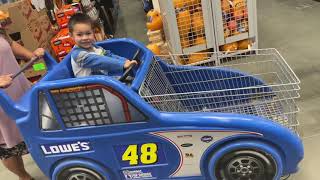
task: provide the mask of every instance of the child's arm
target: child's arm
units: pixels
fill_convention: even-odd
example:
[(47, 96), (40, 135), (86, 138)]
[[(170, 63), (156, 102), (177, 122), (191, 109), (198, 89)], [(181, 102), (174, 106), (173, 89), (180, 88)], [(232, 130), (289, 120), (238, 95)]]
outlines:
[(82, 53), (80, 52), (75, 60), (81, 67), (85, 68), (89, 68), (97, 70), (104, 70), (108, 72), (109, 73), (114, 74), (123, 73), (124, 68), (126, 61), (124, 58), (121, 58), (117, 59), (112, 57), (107, 56), (103, 56), (97, 55), (93, 53)]
[(124, 60), (125, 61), (124, 65), (124, 69), (126, 69), (130, 67), (130, 66), (134, 64), (136, 65), (138, 64), (136, 60), (129, 60), (125, 58), (112, 53), (109, 51), (106, 56), (108, 56), (112, 58)]

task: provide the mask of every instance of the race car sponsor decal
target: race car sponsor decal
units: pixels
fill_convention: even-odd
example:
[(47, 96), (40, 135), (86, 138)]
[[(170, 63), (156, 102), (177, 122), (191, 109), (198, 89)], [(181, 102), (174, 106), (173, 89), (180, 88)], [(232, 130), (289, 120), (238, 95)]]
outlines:
[(207, 143), (211, 142), (213, 139), (213, 137), (211, 136), (206, 135), (206, 136), (201, 137), (201, 141)]
[(116, 154), (121, 166), (124, 167), (129, 167), (143, 165), (150, 165), (161, 164), (166, 163), (166, 159), (164, 153), (161, 143), (146, 143), (142, 144), (135, 144), (123, 145), (115, 146), (115, 150)]
[(185, 134), (181, 135), (178, 135), (177, 138), (192, 138), (192, 135), (190, 134)]
[(139, 169), (133, 170), (129, 169), (131, 170), (123, 170), (122, 173), (124, 177), (124, 179), (128, 180), (143, 179), (156, 179), (155, 173), (150, 169)]
[[(174, 172), (169, 176), (172, 177), (197, 176), (201, 176), (200, 163), (203, 153), (213, 144), (218, 141), (227, 137), (238, 135), (242, 135), (246, 134), (262, 136), (262, 134), (257, 133), (253, 132), (237, 131), (230, 131), (208, 130), (177, 130), (175, 131), (170, 131), (152, 132), (152, 134), (166, 140), (176, 147), (179, 153), (180, 157), (180, 163)], [(182, 144), (186, 144), (186, 138), (180, 138), (186, 135), (193, 138), (188, 138), (188, 143), (192, 144), (192, 146), (182, 146)]]
[(180, 145), (182, 146), (180, 147), (190, 147), (194, 145), (190, 143), (185, 143)]
[(194, 157), (193, 153), (185, 153), (185, 158), (193, 158)]
[(54, 155), (72, 153), (76, 153), (90, 151), (92, 150), (90, 143), (91, 142), (85, 141), (79, 141), (77, 142), (69, 142), (58, 144), (50, 144), (40, 145), (40, 147), (45, 156), (51, 155)]

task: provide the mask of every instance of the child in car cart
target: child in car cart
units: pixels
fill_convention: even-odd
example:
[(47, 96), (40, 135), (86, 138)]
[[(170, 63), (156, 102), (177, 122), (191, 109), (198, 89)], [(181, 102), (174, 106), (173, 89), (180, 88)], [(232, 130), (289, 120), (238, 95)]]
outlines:
[(134, 64), (138, 63), (134, 60), (130, 61), (123, 57), (118, 56), (105, 49), (94, 44), (95, 41), (93, 29), (93, 23), (90, 17), (85, 14), (78, 13), (70, 18), (68, 26), (71, 36), (74, 40), (76, 45), (71, 52), (71, 61), (73, 72), (76, 77), (80, 77), (92, 75), (122, 76), (123, 70), (128, 68)]

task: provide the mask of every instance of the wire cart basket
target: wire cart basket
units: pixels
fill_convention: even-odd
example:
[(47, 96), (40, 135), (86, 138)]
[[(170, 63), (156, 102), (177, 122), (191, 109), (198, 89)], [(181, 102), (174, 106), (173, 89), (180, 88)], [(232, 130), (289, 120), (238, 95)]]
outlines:
[(180, 57), (181, 55), (160, 56), (154, 57), (154, 61), (150, 68), (144, 81), (138, 92), (144, 100), (160, 111), (167, 112), (210, 112), (233, 113), (259, 116), (278, 123), (288, 128), (297, 133), (297, 127), (299, 123), (296, 117), (299, 110), (295, 102), (296, 99), (300, 97), (299, 93), (300, 87), (299, 88), (300, 81), (281, 55), (274, 49), (265, 49), (263, 50), (252, 50), (245, 53), (228, 57), (224, 57), (218, 53), (206, 53), (207, 57), (217, 57), (222, 60), (221, 64), (215, 66), (214, 62), (207, 61), (199, 66), (164, 66), (165, 61), (160, 61), (160, 59), (171, 62)]

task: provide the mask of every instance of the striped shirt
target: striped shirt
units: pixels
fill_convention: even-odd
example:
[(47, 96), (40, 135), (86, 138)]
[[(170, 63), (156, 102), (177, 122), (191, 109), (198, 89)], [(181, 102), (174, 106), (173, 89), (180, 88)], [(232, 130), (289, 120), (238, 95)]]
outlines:
[(94, 45), (92, 49), (90, 50), (86, 49), (76, 46), (72, 49), (71, 54), (71, 63), (73, 71), (75, 77), (80, 77), (92, 75), (100, 75), (117, 76), (121, 76), (123, 72), (123, 67), (126, 60), (126, 58), (118, 56), (114, 54), (113, 54), (108, 50), (106, 50), (101, 47)]

